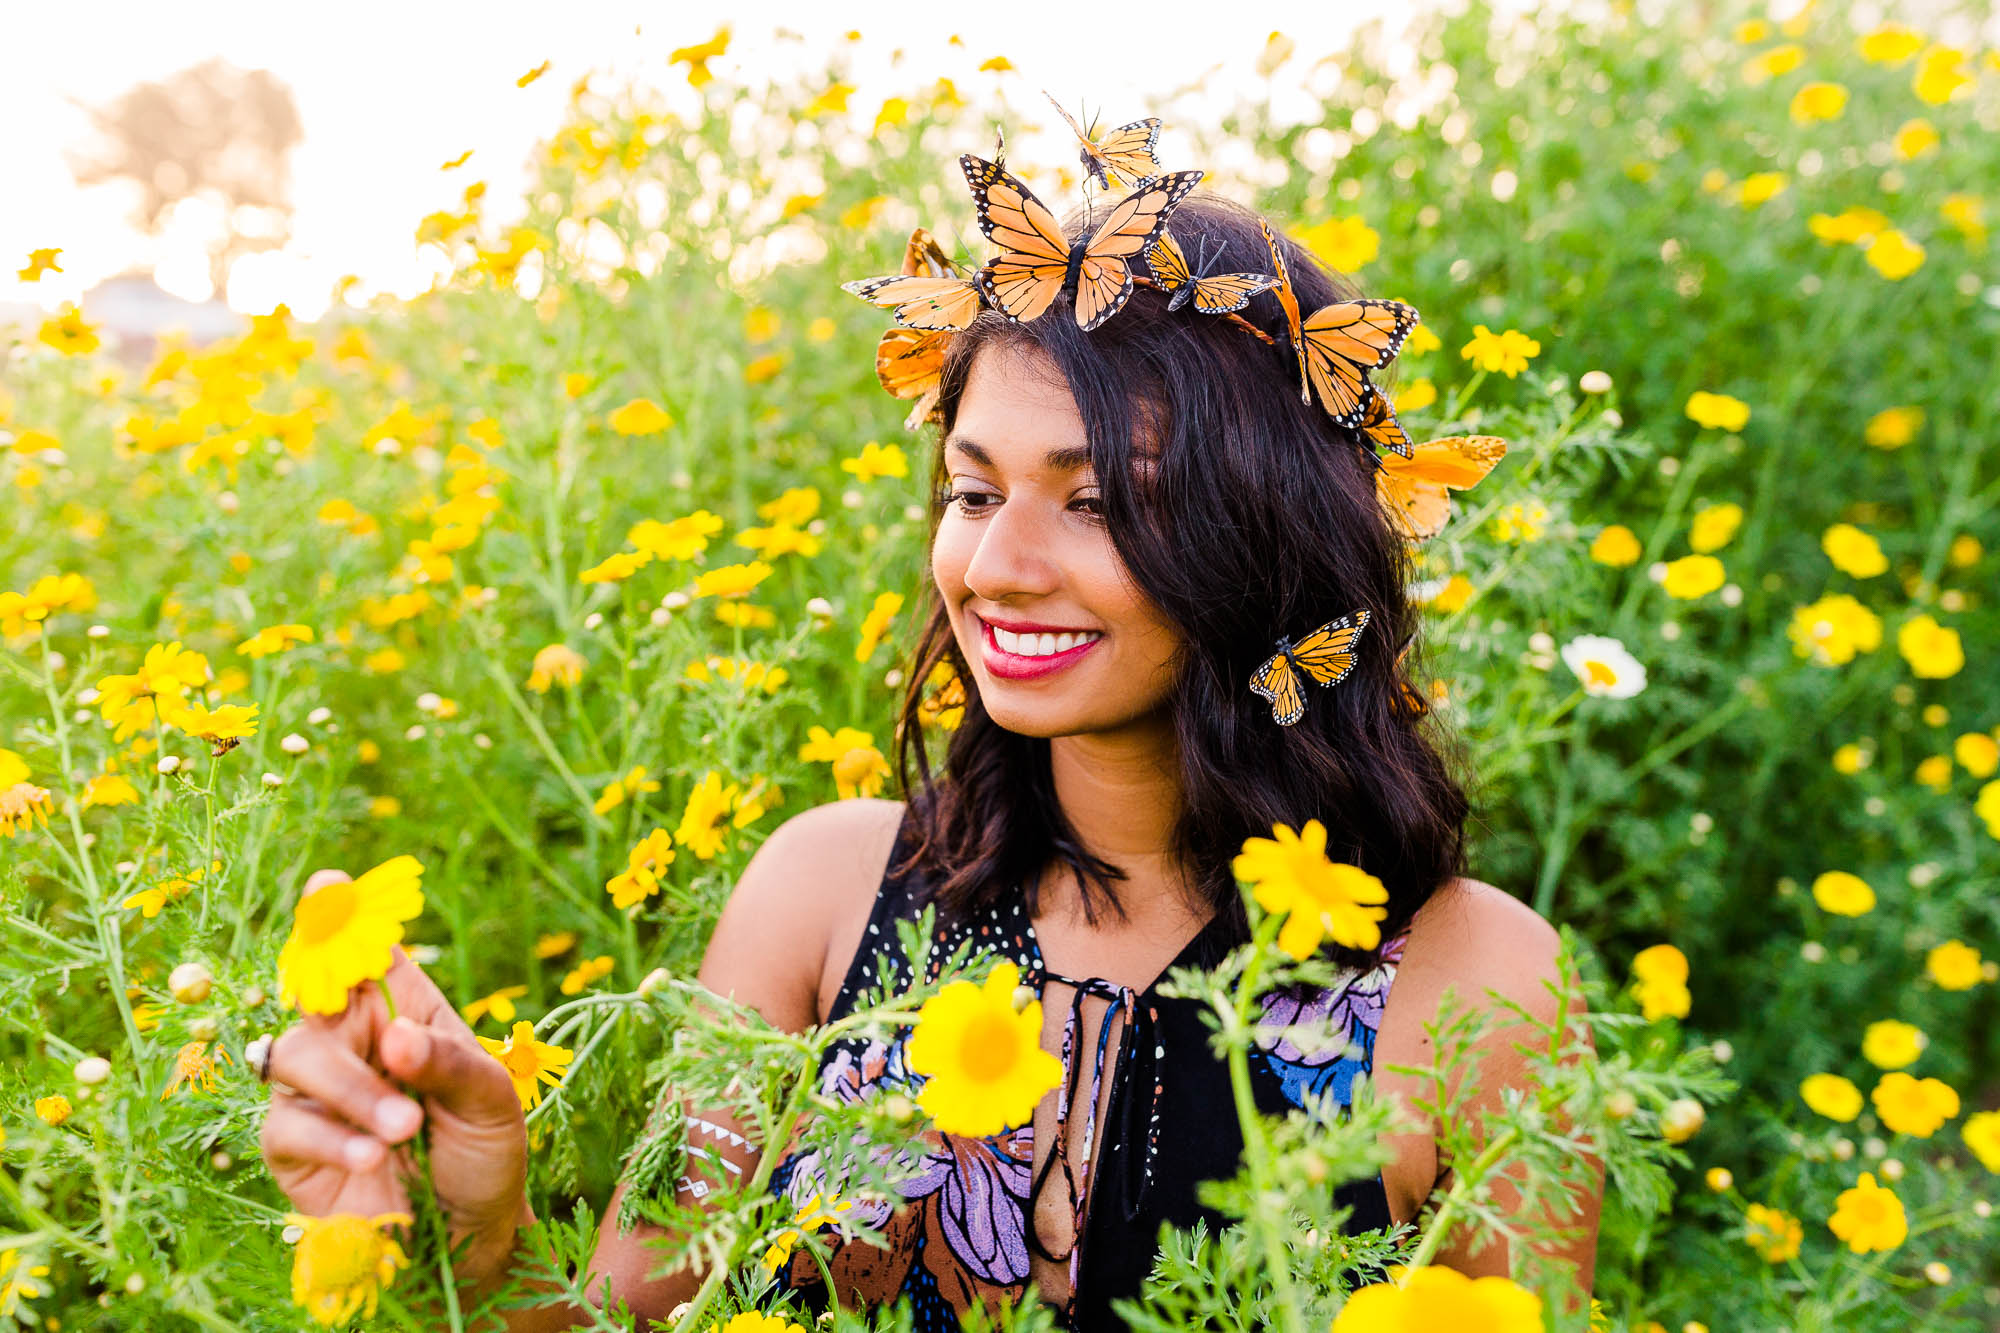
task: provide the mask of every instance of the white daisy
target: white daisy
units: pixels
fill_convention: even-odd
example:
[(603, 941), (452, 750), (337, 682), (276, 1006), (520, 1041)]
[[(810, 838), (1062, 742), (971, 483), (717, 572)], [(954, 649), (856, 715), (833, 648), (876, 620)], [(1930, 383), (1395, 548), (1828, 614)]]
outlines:
[(1582, 683), (1587, 694), (1620, 699), (1630, 698), (1644, 689), (1647, 679), (1645, 669), (1617, 639), (1599, 635), (1580, 635), (1562, 647), (1561, 658)]

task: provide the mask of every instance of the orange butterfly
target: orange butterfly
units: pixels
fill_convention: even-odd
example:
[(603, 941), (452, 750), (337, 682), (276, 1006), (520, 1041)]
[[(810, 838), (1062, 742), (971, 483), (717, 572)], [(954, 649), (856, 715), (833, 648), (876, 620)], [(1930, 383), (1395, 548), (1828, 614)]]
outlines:
[(1354, 428), (1361, 423), (1371, 396), (1377, 393), (1367, 374), (1391, 361), (1421, 317), (1414, 308), (1394, 300), (1362, 299), (1329, 304), (1302, 320), (1282, 251), (1267, 221), (1258, 220), (1272, 258), (1278, 282), (1273, 289), (1285, 313), (1289, 333), (1299, 361), (1302, 401), (1311, 402), (1310, 390), (1317, 391), (1322, 407), (1344, 428)]
[(1404, 664), (1414, 640), (1412, 636), (1406, 639), (1396, 661), (1396, 671), (1399, 689), (1398, 696), (1391, 704), (1393, 714), (1414, 720), (1431, 711), (1431, 705), (1402, 673)]
[(1148, 118), (1122, 126), (1110, 132), (1101, 143), (1093, 140), (1053, 95), (1043, 91), (1080, 141), (1079, 160), (1084, 169), (1103, 189), (1121, 179), (1137, 184), (1162, 172), (1156, 156), (1156, 146), (1162, 123), (1159, 118)]
[(1242, 309), (1254, 295), (1274, 287), (1278, 280), (1267, 274), (1237, 273), (1199, 277), (1192, 271), (1184, 253), (1168, 231), (1163, 230), (1145, 257), (1159, 286), (1171, 292), (1169, 310), (1178, 310), (1192, 297), (1197, 311), (1209, 314), (1229, 313)]
[(1506, 453), (1507, 441), (1495, 436), (1457, 436), (1432, 441), (1416, 446), (1411, 457), (1380, 456), (1376, 477), (1378, 497), (1404, 538), (1412, 542), (1427, 540), (1443, 529), (1450, 513), (1449, 490), (1464, 490), (1480, 482)]
[(1351, 672), (1357, 659), (1354, 651), (1361, 633), (1371, 619), (1370, 611), (1363, 609), (1324, 624), (1294, 645), (1288, 637), (1278, 640), (1278, 651), (1252, 673), (1249, 684), (1252, 691), (1272, 702), (1272, 718), (1280, 726), (1293, 726), (1306, 711), (1301, 679), (1306, 675), (1324, 687), (1337, 684)]
[(924, 228), (916, 228), (910, 236), (901, 275), (843, 282), (843, 289), (878, 306), (892, 309), (897, 323), (907, 328), (927, 330), (962, 330), (969, 326), (982, 307), (979, 289), (973, 281), (957, 277), (954, 265)]
[(885, 390), (898, 399), (916, 401), (904, 423), (907, 430), (915, 430), (930, 416), (937, 402), (944, 359), (952, 334), (947, 331), (928, 331), (891, 326), (877, 343), (876, 364), (878, 378)]
[(1374, 386), (1376, 391), (1370, 396), (1369, 405), (1360, 426), (1361, 433), (1373, 443), (1386, 447), (1406, 458), (1412, 457), (1413, 448), (1409, 437), (1396, 417), (1387, 395), (1381, 391), (1380, 386)]
[(1172, 211), (1203, 177), (1203, 171), (1186, 171), (1152, 179), (1112, 208), (1088, 239), (1071, 246), (1053, 214), (1019, 180), (996, 164), (968, 153), (959, 159), (976, 203), (982, 232), (1003, 250), (974, 276), (988, 304), (1016, 322), (1039, 318), (1066, 287), (1075, 284), (1074, 314), (1085, 331), (1098, 327), (1124, 305), (1135, 285), (1128, 261), (1148, 248), (1160, 235)]

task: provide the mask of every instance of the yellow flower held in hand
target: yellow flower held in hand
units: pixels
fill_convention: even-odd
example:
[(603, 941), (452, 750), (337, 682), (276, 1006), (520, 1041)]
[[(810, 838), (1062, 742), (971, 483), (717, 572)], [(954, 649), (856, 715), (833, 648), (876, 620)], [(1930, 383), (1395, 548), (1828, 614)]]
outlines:
[(482, 1037), (475, 1039), (505, 1067), (524, 1111), (537, 1106), (542, 1098), (541, 1084), (556, 1086), (573, 1057), (573, 1052), (536, 1040), (534, 1025), (526, 1020), (515, 1021), (505, 1042)]
[(1386, 916), (1387, 889), (1379, 879), (1359, 867), (1331, 862), (1325, 854), (1327, 830), (1316, 818), (1296, 832), (1284, 824), (1273, 825), (1274, 839), (1248, 838), (1231, 866), (1237, 879), (1251, 885), (1256, 902), (1267, 912), (1289, 914), (1279, 934), (1277, 944), (1295, 959), (1304, 960), (1317, 951), (1324, 937), (1351, 949), (1374, 949), (1380, 944), (1380, 923)]
[(424, 867), (414, 856), (401, 855), (373, 868), (356, 879), (329, 884), (299, 899), (292, 931), (278, 957), (281, 1002), (314, 1014), (338, 1014), (346, 1008), (350, 989), (362, 982), (382, 978), (392, 964), (392, 947), (403, 940), (405, 923), (422, 913), (424, 900), (419, 883)]
[(301, 1229), (293, 1257), (292, 1298), (317, 1323), (327, 1327), (346, 1322), (358, 1312), (366, 1319), (375, 1316), (381, 1290), (391, 1285), (397, 1270), (408, 1267), (409, 1260), (399, 1244), (383, 1230), (390, 1225), (411, 1225), (410, 1214), (386, 1213), (370, 1218), (348, 1213), (316, 1218), (288, 1213), (286, 1222)]
[(1418, 1330), (1464, 1330), (1468, 1333), (1540, 1333), (1544, 1325), (1541, 1297), (1507, 1278), (1495, 1276), (1472, 1278), (1447, 1267), (1426, 1266), (1406, 1275), (1402, 1284), (1376, 1283), (1357, 1289), (1333, 1321), (1331, 1333), (1414, 1333)]
[(1877, 1185), (1873, 1173), (1863, 1172), (1856, 1186), (1841, 1193), (1836, 1200), (1836, 1208), (1828, 1226), (1855, 1254), (1890, 1250), (1903, 1243), (1907, 1236), (1907, 1218), (1903, 1205), (1894, 1193)]
[(1042, 1006), (1038, 998), (1017, 1011), (1013, 1002), (1020, 979), (1018, 967), (1010, 960), (997, 963), (983, 985), (965, 980), (953, 982), (923, 1005), (906, 1049), (910, 1069), (926, 1077), (917, 1100), (944, 1133), (983, 1138), (1026, 1123), (1043, 1096), (1059, 1084), (1062, 1063), (1041, 1048)]

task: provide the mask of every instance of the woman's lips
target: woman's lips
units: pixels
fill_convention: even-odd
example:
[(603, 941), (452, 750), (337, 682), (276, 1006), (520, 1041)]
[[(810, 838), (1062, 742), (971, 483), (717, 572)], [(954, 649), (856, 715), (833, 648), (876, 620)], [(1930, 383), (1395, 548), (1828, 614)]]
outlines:
[(976, 616), (981, 629), (983, 660), (988, 671), (996, 677), (1008, 680), (1027, 680), (1040, 678), (1061, 671), (1074, 664), (1102, 640), (1102, 636), (1078, 644), (1067, 650), (1044, 656), (1028, 656), (1010, 652), (1000, 647), (991, 624)]

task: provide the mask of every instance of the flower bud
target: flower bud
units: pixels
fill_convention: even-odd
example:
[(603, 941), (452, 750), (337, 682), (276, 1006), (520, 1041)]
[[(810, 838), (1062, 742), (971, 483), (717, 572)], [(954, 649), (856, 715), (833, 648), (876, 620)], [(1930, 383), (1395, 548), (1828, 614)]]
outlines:
[(835, 609), (829, 600), (823, 597), (813, 597), (806, 605), (807, 614), (816, 622), (823, 625), (832, 621), (835, 616)]
[(89, 1056), (77, 1062), (73, 1070), (74, 1076), (79, 1083), (88, 1086), (103, 1084), (109, 1077), (112, 1071), (111, 1063), (106, 1059), (98, 1056)]
[(304, 737), (296, 733), (289, 733), (280, 740), (280, 749), (286, 754), (296, 756), (305, 754), (310, 747), (309, 741)]
[(211, 1165), (217, 1171), (228, 1171), (233, 1165), (233, 1159), (229, 1153), (222, 1151), (216, 1151), (211, 1158)]
[(1705, 1122), (1706, 1116), (1705, 1110), (1699, 1102), (1686, 1098), (1671, 1101), (1661, 1114), (1660, 1123), (1662, 1133), (1667, 1142), (1677, 1145), (1686, 1141), (1701, 1129)]
[(1037, 994), (1034, 988), (1025, 984), (1017, 985), (1011, 996), (1011, 1006), (1014, 1012), (1021, 1013), (1025, 1011), (1027, 1007), (1037, 999)]
[(1926, 1279), (1934, 1285), (1941, 1286), (1949, 1284), (1952, 1277), (1952, 1272), (1948, 1265), (1940, 1261), (1932, 1261), (1924, 1267), (1923, 1272)]
[(206, 999), (210, 993), (212, 985), (212, 975), (206, 966), (196, 961), (187, 961), (175, 967), (169, 975), (169, 988), (176, 1001), (183, 1004), (196, 1004)]
[(1611, 1093), (1606, 1100), (1606, 1112), (1614, 1120), (1625, 1120), (1637, 1111), (1636, 1096), (1628, 1090), (1620, 1089)]
[(309, 713), (307, 719), (308, 723), (316, 726), (323, 725), (332, 718), (332, 709), (322, 706), (314, 709)]
[(243, 989), (239, 997), (242, 1006), (246, 1008), (252, 1008), (262, 1005), (268, 998), (263, 986), (253, 984)]
[(163, 775), (172, 775), (181, 769), (182, 763), (179, 757), (172, 755), (164, 755), (156, 762), (156, 771)]
[(1733, 1175), (1727, 1168), (1719, 1167), (1712, 1167), (1705, 1173), (1705, 1183), (1711, 1191), (1721, 1193), (1730, 1189), (1733, 1183)]
[(1609, 392), (1613, 385), (1612, 379), (1609, 374), (1601, 370), (1592, 370), (1583, 374), (1579, 381), (1579, 388), (1586, 394), (1598, 395)]
[(882, 1100), (882, 1109), (889, 1118), (899, 1124), (906, 1123), (915, 1115), (915, 1104), (904, 1094), (892, 1094)]
[(652, 970), (641, 982), (637, 992), (642, 996), (649, 996), (672, 980), (672, 974), (668, 968), (660, 967)]
[(219, 1033), (219, 1023), (214, 1017), (205, 1015), (191, 1021), (188, 1025), (188, 1033), (191, 1039), (205, 1042), (215, 1040)]
[(276, 773), (266, 771), (261, 778), (261, 783), (267, 789), (276, 789), (283, 785), (283, 778)]
[(1880, 1172), (1883, 1178), (1891, 1183), (1901, 1182), (1905, 1174), (1905, 1165), (1897, 1158), (1886, 1158), (1879, 1165)]

